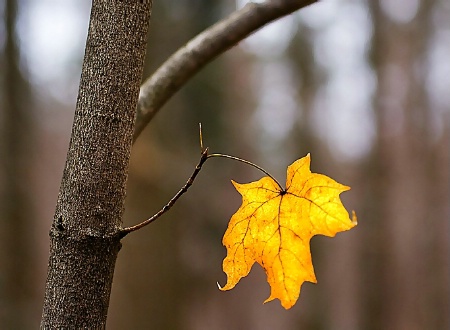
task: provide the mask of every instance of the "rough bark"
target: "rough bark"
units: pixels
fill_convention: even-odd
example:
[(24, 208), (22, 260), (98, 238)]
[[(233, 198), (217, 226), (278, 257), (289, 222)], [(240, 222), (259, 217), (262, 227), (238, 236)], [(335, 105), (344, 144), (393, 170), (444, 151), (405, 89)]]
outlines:
[(50, 233), (50, 256), (41, 328), (81, 328), (100, 329), (105, 327), (116, 257), (120, 249), (120, 231), (124, 206), (126, 181), (134, 126), (135, 113), (143, 67), (152, 2), (148, 0), (93, 0), (85, 55), (71, 139), (54, 217)]

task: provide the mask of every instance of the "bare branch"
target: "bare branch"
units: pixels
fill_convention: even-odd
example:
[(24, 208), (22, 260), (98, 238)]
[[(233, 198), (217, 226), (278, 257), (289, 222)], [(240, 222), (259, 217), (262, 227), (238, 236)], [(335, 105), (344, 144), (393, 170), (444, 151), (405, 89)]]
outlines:
[(166, 205), (162, 207), (159, 211), (149, 218), (135, 225), (121, 229), (120, 238), (124, 237), (130, 233), (138, 230), (148, 225), (158, 219), (172, 207), (183, 194), (187, 192), (194, 182), (195, 179), (201, 170), (203, 165), (208, 159), (221, 157), (238, 161), (251, 166), (261, 171), (267, 175), (274, 180), (279, 187), (281, 191), (285, 190), (277, 180), (271, 174), (261, 167), (250, 161), (234, 156), (219, 153), (209, 154), (209, 150), (208, 147), (204, 148), (203, 143), (201, 124), (199, 124), (200, 132), (200, 136), (201, 156), (199, 162), (195, 168), (192, 174), (186, 182), (184, 186), (172, 197)]
[(197, 36), (176, 52), (164, 63), (158, 69), (141, 87), (137, 110), (136, 125), (133, 139), (135, 140), (161, 107), (195, 74), (210, 61), (265, 25), (317, 1), (318, 0), (269, 0), (263, 3), (249, 3), (241, 9), (233, 13), (228, 17), (217, 23)]

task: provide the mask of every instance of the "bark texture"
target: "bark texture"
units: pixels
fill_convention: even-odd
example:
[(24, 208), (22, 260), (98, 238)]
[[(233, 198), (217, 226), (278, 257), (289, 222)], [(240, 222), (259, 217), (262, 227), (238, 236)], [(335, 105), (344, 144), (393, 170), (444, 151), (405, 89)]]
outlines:
[(120, 232), (125, 196), (125, 190), (134, 124), (135, 113), (142, 73), (152, 2), (145, 0), (93, 0), (85, 55), (71, 139), (50, 236), (51, 242), (48, 274), (41, 328), (81, 328), (100, 329), (105, 327), (112, 281), (117, 254), (120, 249)]

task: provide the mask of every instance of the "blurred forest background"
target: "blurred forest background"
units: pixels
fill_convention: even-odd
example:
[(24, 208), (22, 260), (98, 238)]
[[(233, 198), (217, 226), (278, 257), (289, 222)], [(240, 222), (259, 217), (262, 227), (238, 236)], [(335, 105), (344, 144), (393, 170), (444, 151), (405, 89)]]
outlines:
[[(124, 225), (136, 224), (155, 213), (183, 185), (199, 159), (198, 123), (203, 122), (204, 143), (214, 152), (228, 153), (256, 162), (284, 182), (286, 166), (310, 151), (313, 171), (328, 175), (353, 188), (341, 196), (348, 210), (357, 210), (359, 226), (334, 238), (315, 237), (311, 244), (318, 285), (303, 284), (300, 300), (290, 311), (283, 310), (278, 301), (262, 304), (270, 292), (264, 273), (258, 265), (233, 291), (219, 292), (215, 282), (226, 283), (221, 263), (226, 251), (220, 242), (230, 217), (242, 202), (229, 181), (248, 182), (262, 177), (255, 169), (226, 159), (208, 161), (191, 190), (165, 215), (154, 224), (125, 238), (116, 269), (108, 321), (108, 329), (409, 329), (449, 329), (449, 317), (450, 129), (450, 1), (438, 0), (325, 0), (267, 27), (216, 60), (189, 82), (152, 121), (133, 147)], [(3, 0), (0, 4), (0, 281), (0, 323), (4, 329), (37, 329), (40, 319), (49, 248), (49, 233), (70, 135), (90, 10), (90, 0)], [(154, 2), (145, 77), (151, 74), (170, 54), (204, 29), (242, 5), (247, 1), (217, 0), (167, 0)]]

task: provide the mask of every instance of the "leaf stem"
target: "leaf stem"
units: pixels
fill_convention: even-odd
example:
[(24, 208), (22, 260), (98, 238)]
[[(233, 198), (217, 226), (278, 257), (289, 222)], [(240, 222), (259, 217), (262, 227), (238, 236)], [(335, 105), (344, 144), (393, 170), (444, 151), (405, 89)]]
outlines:
[(213, 153), (215, 154), (211, 154), (207, 155), (207, 159), (215, 157), (219, 157), (226, 158), (238, 161), (249, 165), (259, 170), (268, 176), (273, 180), (274, 180), (279, 187), (281, 191), (285, 190), (275, 177), (274, 177), (267, 171), (258, 165), (247, 160), (238, 157), (225, 154), (217, 153)]

